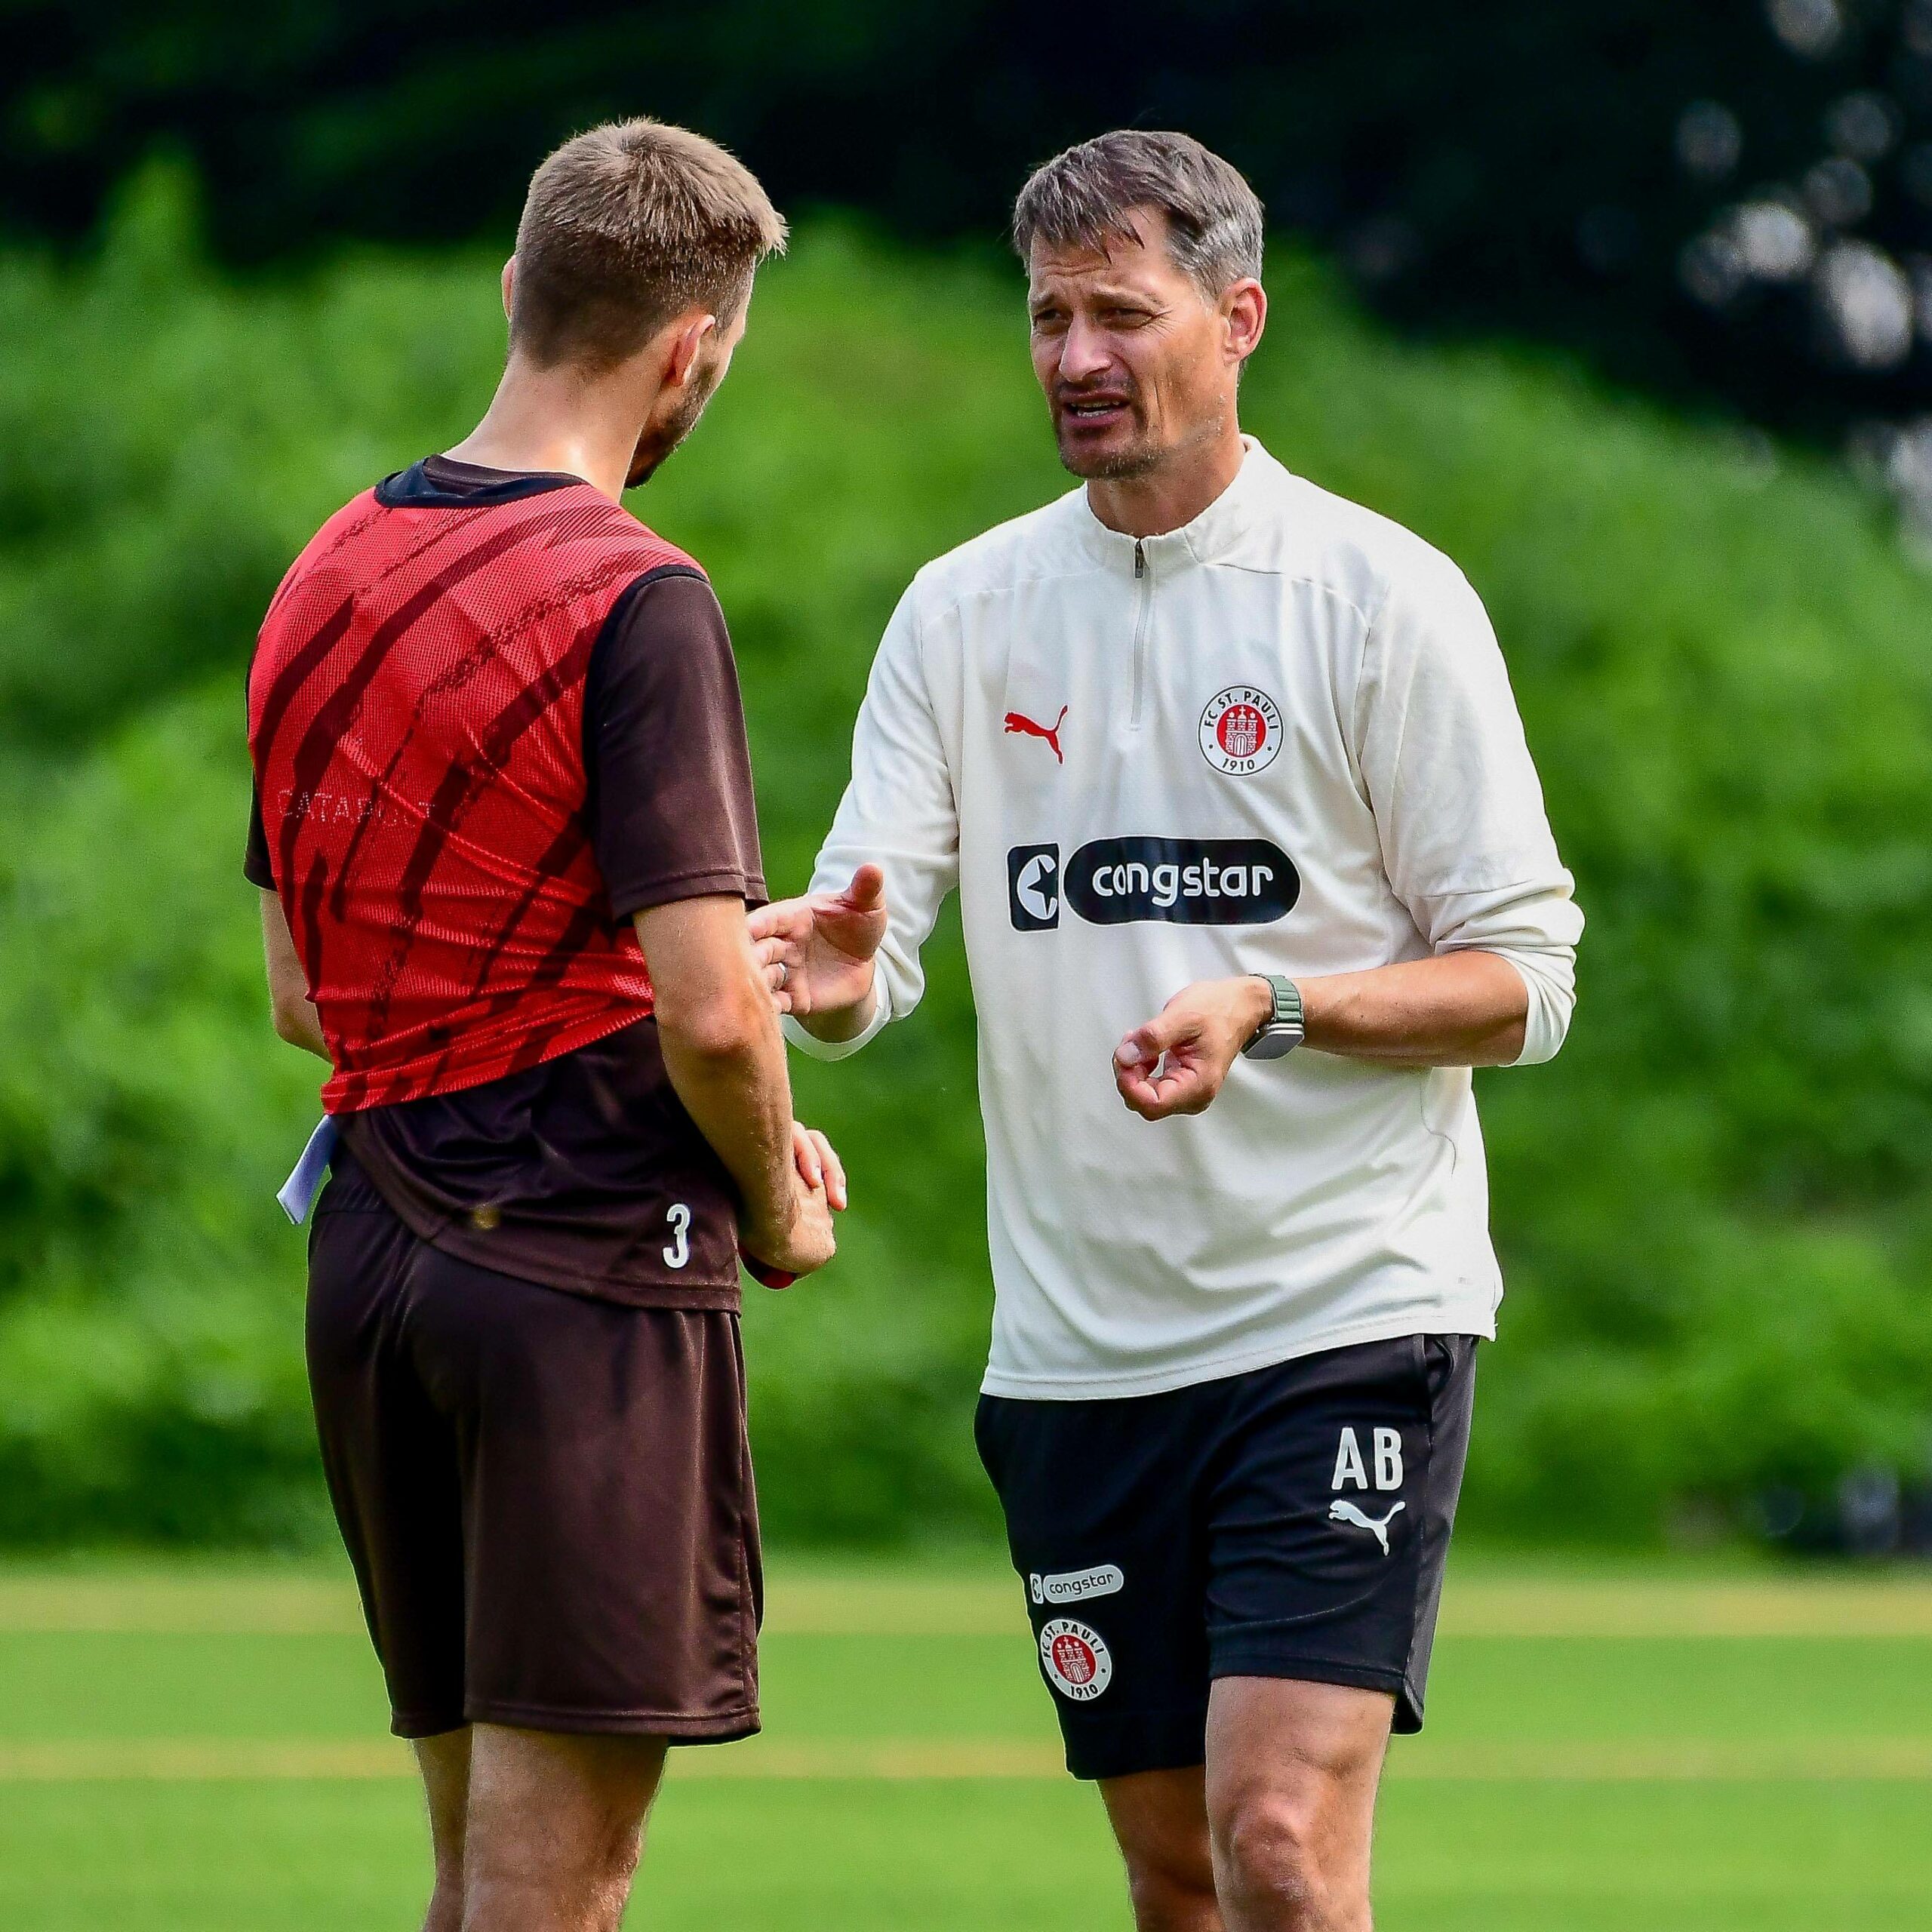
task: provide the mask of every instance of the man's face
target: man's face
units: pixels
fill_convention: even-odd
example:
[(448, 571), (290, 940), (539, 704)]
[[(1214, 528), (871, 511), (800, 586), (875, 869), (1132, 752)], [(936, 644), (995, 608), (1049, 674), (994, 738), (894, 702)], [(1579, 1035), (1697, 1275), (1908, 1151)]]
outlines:
[(624, 487), (635, 488), (648, 480), (695, 428), (706, 408), (728, 372), (734, 352), (745, 331), (747, 309), (743, 305), (731, 325), (714, 327), (708, 334), (682, 384), (666, 386), (659, 395), (637, 441)]
[(1033, 368), (1048, 401), (1061, 460), (1067, 469), (1081, 478), (1124, 480), (1149, 475), (1176, 454), (1219, 438), (1233, 416), (1240, 358), (1231, 353), (1227, 301), (1211, 302), (1168, 254), (1166, 218), (1157, 210), (1136, 209), (1130, 217), (1136, 240), (1111, 239), (1104, 249), (1034, 245), (1029, 266)]

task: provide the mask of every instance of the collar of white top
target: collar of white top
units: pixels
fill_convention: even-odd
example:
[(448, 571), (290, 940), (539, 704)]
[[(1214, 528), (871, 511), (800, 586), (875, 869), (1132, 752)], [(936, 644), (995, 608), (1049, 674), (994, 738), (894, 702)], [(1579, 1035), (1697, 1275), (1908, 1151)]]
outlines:
[(1082, 545), (1100, 562), (1131, 576), (1134, 572), (1137, 548), (1155, 574), (1163, 575), (1187, 562), (1206, 562), (1227, 553), (1252, 522), (1269, 485), (1268, 472), (1279, 467), (1254, 437), (1243, 435), (1244, 460), (1234, 478), (1218, 497), (1188, 523), (1168, 533), (1137, 539), (1110, 529), (1094, 514), (1084, 486), (1071, 494)]

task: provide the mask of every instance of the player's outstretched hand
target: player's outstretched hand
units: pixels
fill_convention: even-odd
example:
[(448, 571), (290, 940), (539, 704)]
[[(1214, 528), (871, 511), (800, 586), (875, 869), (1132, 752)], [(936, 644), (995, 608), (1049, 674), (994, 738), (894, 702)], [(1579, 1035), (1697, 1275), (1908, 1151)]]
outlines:
[(1173, 997), (1157, 1017), (1127, 1035), (1115, 1052), (1114, 1071), (1118, 1090), (1129, 1109), (1149, 1121), (1202, 1112), (1217, 1096), (1236, 1057), (1266, 1017), (1257, 1002), (1266, 992), (1265, 982), (1247, 977), (1193, 983)]
[(783, 1232), (746, 1226), (741, 1232), (740, 1248), (749, 1273), (768, 1287), (782, 1288), (831, 1260), (837, 1247), (831, 1217), (848, 1205), (848, 1190), (842, 1164), (826, 1137), (795, 1121), (792, 1130), (795, 1184), (791, 1227)]
[(756, 955), (778, 1011), (800, 1017), (847, 1011), (863, 1002), (872, 987), (874, 957), (888, 928), (884, 874), (876, 864), (860, 866), (843, 893), (811, 894), (767, 906), (751, 914), (749, 926)]

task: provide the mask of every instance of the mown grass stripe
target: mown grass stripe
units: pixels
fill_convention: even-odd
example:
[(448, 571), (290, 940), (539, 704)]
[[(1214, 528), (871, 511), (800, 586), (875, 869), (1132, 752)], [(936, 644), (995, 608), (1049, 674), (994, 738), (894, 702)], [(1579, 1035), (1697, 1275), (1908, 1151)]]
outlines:
[[(1746, 1581), (1506, 1579), (1481, 1577), (1450, 1582), (1441, 1625), (1449, 1637), (1503, 1638), (1932, 1637), (1932, 1578), (1770, 1579)], [(355, 1634), (363, 1627), (353, 1592), (333, 1580), (210, 1576), (185, 1579), (132, 1574), (94, 1577), (0, 1576), (0, 1632), (291, 1635)], [(775, 1635), (957, 1637), (1016, 1634), (1023, 1627), (1018, 1584), (1000, 1580), (786, 1574), (781, 1568), (771, 1581), (766, 1629)]]
[[(1788, 1743), (1635, 1740), (1597, 1745), (1432, 1744), (1398, 1745), (1391, 1757), (1390, 1776), (1395, 1782), (1617, 1783), (1932, 1782), (1932, 1740), (1843, 1739)], [(0, 1783), (408, 1781), (415, 1773), (407, 1747), (386, 1741), (182, 1740), (20, 1742), (0, 1746)], [(1059, 1749), (1041, 1743), (980, 1740), (787, 1743), (759, 1739), (740, 1746), (677, 1752), (672, 1769), (675, 1779), (764, 1781), (1040, 1781), (1064, 1777)]]
[[(1452, 1575), (1442, 1609), (1442, 1632), (1463, 1637), (1932, 1637), (1932, 1579), (1771, 1579), (1741, 1582), (1678, 1581), (1456, 1580)], [(1020, 1629), (1023, 1610), (1018, 1586), (918, 1581), (866, 1583), (845, 1580), (780, 1577), (769, 1592), (768, 1628), (777, 1633), (829, 1635), (995, 1635)]]
[(0, 1579), (0, 1631), (59, 1634), (99, 1632), (165, 1635), (325, 1635), (361, 1632), (364, 1626), (354, 1592), (333, 1583), (315, 1581), (127, 1579)]

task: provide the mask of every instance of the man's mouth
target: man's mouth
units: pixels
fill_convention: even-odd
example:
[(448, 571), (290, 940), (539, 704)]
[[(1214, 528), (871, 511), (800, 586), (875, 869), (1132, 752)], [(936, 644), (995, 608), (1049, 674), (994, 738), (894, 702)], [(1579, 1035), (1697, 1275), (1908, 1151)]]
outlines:
[(1088, 426), (1102, 426), (1124, 418), (1130, 413), (1128, 398), (1116, 395), (1063, 398), (1060, 406), (1063, 417)]

